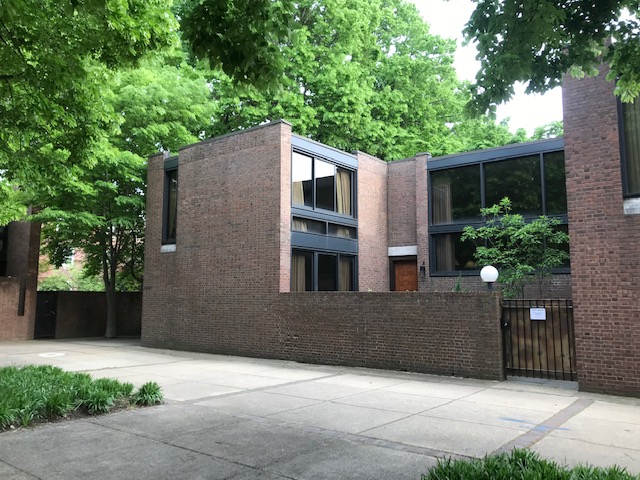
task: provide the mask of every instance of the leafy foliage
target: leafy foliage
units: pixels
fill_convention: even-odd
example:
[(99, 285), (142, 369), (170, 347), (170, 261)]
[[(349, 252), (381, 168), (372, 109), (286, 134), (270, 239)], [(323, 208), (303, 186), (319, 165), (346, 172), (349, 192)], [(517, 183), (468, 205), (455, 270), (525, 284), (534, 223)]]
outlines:
[(506, 197), (498, 204), (481, 210), (481, 215), (487, 219), (485, 225), (476, 229), (471, 226), (465, 226), (461, 240), (473, 240), (476, 245), (475, 257), (479, 266), (494, 265), (499, 271), (498, 281), (503, 284), (505, 296), (524, 296), (524, 285), (533, 278), (537, 281), (542, 297), (542, 283), (545, 276), (549, 275), (551, 269), (559, 267), (568, 259), (568, 253), (560, 248), (568, 242), (568, 235), (556, 228), (561, 221), (544, 215), (527, 222), (522, 215), (511, 213), (511, 201)]
[[(101, 379), (93, 380), (88, 374), (64, 371), (58, 367), (29, 365), (21, 367), (0, 367), (0, 430), (16, 425), (27, 426), (37, 420), (53, 420), (60, 417), (64, 417), (77, 410), (84, 410), (90, 414), (107, 413), (118, 401), (125, 400), (132, 404), (137, 397), (133, 392), (133, 384), (123, 383), (113, 379)], [(162, 397), (158, 385), (154, 395)]]
[(278, 85), (287, 64), (287, 58), (283, 53), (281, 46), (289, 41), (294, 27), (294, 1), (288, 0), (184, 0), (177, 8), (183, 36), (197, 59), (207, 59), (212, 66), (221, 66), (225, 73), (236, 80), (254, 85)]
[(0, 167), (3, 183), (0, 189), (1, 223), (24, 216), (28, 198), (17, 199), (11, 192), (17, 190), (23, 195), (56, 179), (67, 180), (73, 185), (74, 176), (72, 166), (90, 161), (87, 155), (94, 140), (111, 121), (102, 90), (106, 68), (130, 65), (147, 52), (176, 43), (176, 22), (169, 9), (170, 0), (8, 0), (0, 3)]
[[(474, 96), (468, 107), (476, 114), (494, 110), (495, 104), (508, 100), (514, 93), (513, 86), (516, 81), (527, 82), (526, 92), (543, 92), (560, 85), (564, 74), (571, 71), (574, 76), (594, 75), (603, 60), (610, 65), (608, 79), (616, 81), (616, 93), (626, 103), (640, 94), (640, 26), (637, 15), (639, 6), (637, 0), (611, 0), (594, 2), (589, 0), (476, 0), (477, 5), (465, 29), (467, 40), (477, 43), (481, 67), (472, 90)], [(633, 15), (624, 15), (625, 9)]]
[(297, 29), (280, 47), (287, 61), (278, 88), (265, 88), (251, 84), (240, 85), (222, 71), (215, 71), (211, 82), (213, 96), (219, 103), (219, 115), (206, 132), (207, 136), (216, 136), (281, 118), (291, 121), (295, 132), (346, 151), (361, 150), (386, 160), (405, 158), (426, 150), (437, 156), (476, 148), (480, 145), (492, 147), (524, 140), (523, 136), (510, 134), (506, 125), (497, 126), (485, 118), (467, 127), (462, 108), (469, 97), (465, 85), (458, 81), (453, 66), (454, 41), (430, 34), (428, 25), (420, 16), (414, 5), (400, 0), (304, 0), (296, 3), (294, 15)]
[(554, 138), (558, 137), (563, 136), (564, 132), (563, 127), (563, 121), (556, 121), (542, 126), (536, 127), (532, 136), (532, 140), (538, 140)]
[(142, 279), (142, 268), (144, 241), (144, 217), (146, 178), (146, 157), (161, 150), (177, 149), (181, 144), (196, 142), (215, 113), (215, 104), (210, 101), (207, 81), (202, 73), (183, 63), (176, 65), (165, 64), (163, 57), (144, 62), (140, 68), (120, 71), (108, 77), (103, 89), (103, 99), (113, 113), (111, 128), (103, 132), (101, 138), (93, 142), (87, 155), (91, 162), (70, 166), (74, 179), (50, 184), (47, 189), (38, 191), (37, 199), (44, 208), (32, 218), (45, 222), (43, 229), (45, 241), (44, 248), (54, 265), (61, 266), (73, 249), (82, 249), (86, 256), (84, 276), (101, 276), (107, 296), (108, 317), (106, 336), (115, 336), (115, 290), (120, 289), (139, 289)]
[(481, 479), (504, 480), (518, 479), (523, 480), (572, 480), (576, 479), (587, 480), (636, 480), (638, 477), (632, 475), (622, 468), (615, 466), (605, 469), (596, 467), (582, 466), (571, 468), (563, 468), (552, 461), (541, 459), (536, 453), (522, 449), (515, 449), (508, 453), (504, 453), (488, 456), (482, 459), (466, 460), (453, 460), (449, 458), (442, 460), (426, 474), (422, 476), (422, 480), (474, 480)]
[(161, 403), (163, 400), (163, 395), (160, 386), (155, 382), (147, 382), (140, 387), (138, 391), (133, 397), (133, 402), (137, 404), (144, 405), (153, 405)]

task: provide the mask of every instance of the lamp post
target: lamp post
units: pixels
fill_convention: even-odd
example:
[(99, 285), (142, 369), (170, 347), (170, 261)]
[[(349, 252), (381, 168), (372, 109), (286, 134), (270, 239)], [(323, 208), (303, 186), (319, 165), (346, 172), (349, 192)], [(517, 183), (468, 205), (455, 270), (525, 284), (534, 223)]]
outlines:
[(499, 274), (497, 269), (490, 265), (482, 268), (480, 274), (482, 281), (486, 283), (489, 291), (493, 291), (493, 284), (498, 278)]

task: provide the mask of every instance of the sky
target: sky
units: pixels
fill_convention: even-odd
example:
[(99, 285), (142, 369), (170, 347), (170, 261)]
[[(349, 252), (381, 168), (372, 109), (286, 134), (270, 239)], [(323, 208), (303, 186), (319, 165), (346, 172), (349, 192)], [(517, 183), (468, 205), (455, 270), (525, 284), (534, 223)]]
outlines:
[[(479, 62), (475, 59), (476, 51), (473, 45), (462, 47), (462, 31), (465, 25), (474, 9), (475, 4), (470, 0), (406, 0), (416, 5), (422, 16), (431, 26), (431, 33), (439, 35), (443, 37), (456, 39), (458, 43), (454, 65), (460, 79), (473, 81), (479, 68)], [(498, 121), (508, 117), (510, 130), (514, 132), (519, 128), (524, 128), (530, 136), (536, 127), (544, 125), (554, 121), (562, 120), (562, 109), (561, 88), (556, 88), (542, 95), (536, 94), (528, 95), (524, 93), (524, 86), (519, 84), (516, 88), (516, 95), (508, 103), (498, 106), (497, 113)]]

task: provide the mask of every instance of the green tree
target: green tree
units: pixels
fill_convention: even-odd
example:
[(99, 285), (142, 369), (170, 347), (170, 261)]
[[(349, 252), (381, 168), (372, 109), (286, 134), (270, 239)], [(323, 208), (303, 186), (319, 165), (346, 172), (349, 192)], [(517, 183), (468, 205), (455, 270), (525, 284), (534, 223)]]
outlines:
[(561, 248), (568, 243), (568, 235), (557, 228), (560, 221), (546, 216), (542, 216), (527, 222), (522, 215), (511, 213), (511, 201), (505, 197), (500, 203), (481, 210), (481, 215), (487, 219), (485, 225), (476, 229), (470, 225), (463, 229), (462, 241), (471, 240), (476, 244), (475, 258), (480, 266), (493, 265), (499, 270), (499, 282), (503, 284), (505, 296), (524, 296), (524, 285), (533, 279), (538, 283), (540, 297), (543, 295), (542, 288), (543, 281), (553, 268), (560, 267), (569, 257), (567, 252)]
[[(473, 90), (473, 100), (469, 104), (469, 110), (476, 114), (493, 110), (495, 105), (511, 98), (515, 81), (527, 82), (526, 92), (544, 92), (561, 84), (563, 75), (570, 71), (575, 76), (594, 75), (603, 61), (609, 64), (608, 78), (616, 81), (615, 93), (624, 101), (630, 101), (640, 93), (640, 26), (637, 16), (639, 5), (637, 0), (610, 0), (602, 1), (580, 0), (476, 0), (477, 5), (464, 31), (467, 40), (477, 44), (481, 66)], [(624, 15), (626, 9), (632, 15)]]
[(196, 59), (207, 59), (212, 67), (221, 67), (225, 73), (237, 81), (257, 85), (279, 85), (288, 60), (281, 49), (290, 40), (294, 27), (294, 2), (290, 0), (183, 0), (176, 7), (180, 21), (182, 35)]
[(128, 282), (127, 290), (141, 282), (144, 236), (144, 222), (146, 157), (158, 151), (176, 149), (181, 145), (197, 141), (215, 113), (215, 103), (210, 100), (210, 89), (204, 76), (187, 65), (171, 66), (157, 60), (146, 62), (142, 68), (122, 71), (112, 76), (103, 91), (104, 101), (111, 109), (115, 123), (110, 131), (104, 131), (101, 139), (94, 142), (89, 153), (90, 163), (78, 163), (71, 166), (73, 182), (57, 183), (38, 195), (39, 204), (46, 206), (33, 218), (44, 223), (45, 251), (49, 254), (53, 264), (60, 266), (73, 248), (81, 248), (86, 254), (85, 275), (101, 275), (107, 298), (107, 337), (115, 336), (116, 292), (120, 283)]
[(105, 66), (110, 68), (131, 64), (146, 53), (177, 42), (176, 22), (170, 11), (170, 0), (8, 0), (0, 2), (0, 170), (2, 174), (0, 193), (0, 222), (5, 223), (25, 214), (24, 203), (30, 199), (19, 197), (38, 187), (46, 188), (52, 179), (66, 178), (71, 175), (70, 164), (90, 160), (88, 153), (92, 142), (110, 121), (101, 92), (105, 77)]
[(291, 121), (296, 132), (344, 150), (361, 150), (387, 160), (402, 158), (427, 150), (434, 154), (451, 153), (446, 139), (453, 134), (450, 125), (460, 121), (465, 98), (464, 87), (457, 79), (453, 65), (454, 41), (434, 36), (413, 5), (400, 0), (304, 0), (297, 2), (294, 17), (297, 27), (294, 34), (280, 47), (287, 61), (280, 88), (263, 89), (252, 85), (239, 85), (221, 71), (212, 80), (213, 93), (220, 102), (221, 115), (206, 134), (213, 136), (259, 124), (272, 119), (284, 118)]
[(535, 129), (531, 139), (534, 140), (538, 140), (554, 138), (561, 136), (564, 134), (562, 121), (555, 121), (545, 125), (537, 127)]

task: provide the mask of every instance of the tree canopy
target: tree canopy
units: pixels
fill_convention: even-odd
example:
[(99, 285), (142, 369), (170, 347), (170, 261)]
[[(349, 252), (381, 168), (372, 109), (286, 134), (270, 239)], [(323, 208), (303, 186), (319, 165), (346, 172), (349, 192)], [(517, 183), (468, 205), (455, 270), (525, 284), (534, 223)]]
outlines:
[(46, 185), (50, 179), (67, 177), (69, 164), (85, 161), (92, 142), (109, 121), (101, 91), (106, 69), (131, 64), (147, 52), (176, 43), (177, 24), (169, 9), (170, 0), (7, 0), (0, 2), (0, 169), (3, 181), (0, 190), (0, 220), (4, 223), (19, 216), (24, 210), (20, 208), (23, 198), (15, 198), (33, 185)]
[(469, 104), (469, 110), (476, 114), (493, 110), (494, 106), (511, 98), (515, 81), (525, 82), (527, 93), (544, 92), (561, 84), (563, 75), (570, 71), (574, 76), (593, 75), (604, 61), (609, 67), (608, 80), (616, 80), (615, 92), (624, 101), (632, 101), (640, 92), (640, 25), (637, 15), (640, 2), (633, 0), (473, 0), (478, 4), (465, 29), (467, 41), (477, 42), (478, 55), (481, 65), (473, 90), (473, 99)]

